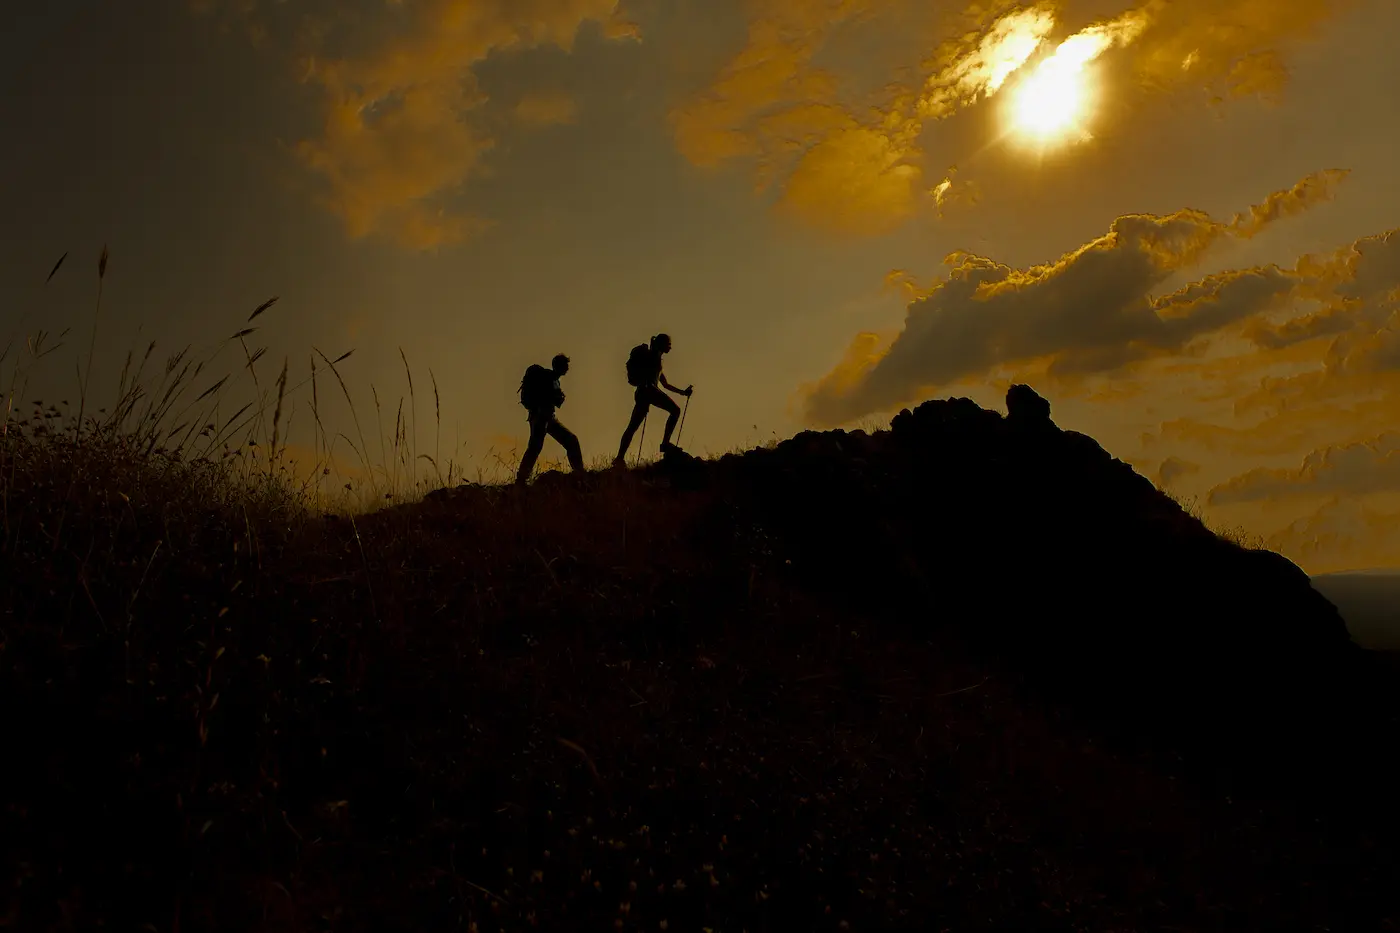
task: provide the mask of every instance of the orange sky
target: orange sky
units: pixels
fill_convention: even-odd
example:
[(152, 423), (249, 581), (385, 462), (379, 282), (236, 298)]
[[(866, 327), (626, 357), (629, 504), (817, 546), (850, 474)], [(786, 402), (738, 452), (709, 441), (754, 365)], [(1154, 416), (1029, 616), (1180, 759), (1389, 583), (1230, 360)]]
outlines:
[[(814, 426), (877, 422), (924, 398), (961, 394), (998, 408), (1008, 381), (1027, 380), (1050, 399), (1061, 426), (1084, 431), (1181, 496), (1196, 497), (1214, 523), (1247, 527), (1311, 571), (1400, 565), (1400, 337), (1400, 237), (1386, 238), (1400, 223), (1400, 64), (1392, 51), (1400, 7), (1381, 0), (1094, 0), (979, 5), (928, 0), (304, 0), (53, 0), (24, 9), (0, 42), (0, 116), (11, 144), (0, 150), (0, 326), (6, 335), (91, 326), (92, 262), (105, 241), (112, 248), (95, 379), (114, 378), (130, 346), (216, 346), (266, 297), (281, 296), (249, 343), (266, 348), (264, 383), (290, 358), (295, 385), (309, 372), (313, 346), (333, 357), (355, 348), (342, 370), (369, 435), (378, 394), (387, 434), (407, 385), (400, 350), (414, 368), (419, 449), (438, 449), (428, 369), (439, 383), (443, 450), (476, 464), (525, 428), (513, 391), (525, 366), (562, 351), (574, 357), (561, 418), (579, 433), (588, 457), (611, 453), (628, 415), (627, 348), (662, 329), (675, 338), (667, 376), (696, 386), (684, 444), (713, 452)], [(255, 391), (234, 350), (210, 363), (208, 379), (233, 371), (230, 391)], [(1071, 124), (1041, 139), (1026, 135), (1026, 121), (1049, 122), (1063, 104)], [(45, 391), (65, 392), (77, 349), (62, 360)], [(345, 406), (324, 402), (334, 431), (354, 434)], [(42, 277), (70, 249), (70, 265), (46, 287)], [(309, 422), (302, 388), (292, 433)]]

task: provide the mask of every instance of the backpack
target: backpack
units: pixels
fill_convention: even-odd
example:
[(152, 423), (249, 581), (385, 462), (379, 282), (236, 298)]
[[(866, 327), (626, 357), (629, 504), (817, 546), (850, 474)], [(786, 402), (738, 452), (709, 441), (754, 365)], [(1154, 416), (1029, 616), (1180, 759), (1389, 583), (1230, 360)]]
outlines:
[(639, 344), (632, 349), (626, 362), (627, 383), (632, 386), (639, 387), (649, 384), (654, 378), (655, 360), (648, 344)]
[(522, 406), (531, 411), (554, 407), (555, 399), (553, 387), (554, 379), (553, 371), (537, 364), (532, 364), (526, 370), (518, 390)]

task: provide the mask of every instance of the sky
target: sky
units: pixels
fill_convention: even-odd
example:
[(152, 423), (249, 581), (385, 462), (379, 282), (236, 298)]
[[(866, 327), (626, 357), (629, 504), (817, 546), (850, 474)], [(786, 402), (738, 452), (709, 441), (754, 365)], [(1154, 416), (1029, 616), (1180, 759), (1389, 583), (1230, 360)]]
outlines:
[[(919, 0), (53, 0), (9, 8), (0, 38), (0, 338), (69, 331), (62, 348), (33, 367), (28, 395), (69, 396), (93, 343), (92, 386), (115, 386), (126, 354), (157, 342), (156, 361), (188, 345), (223, 411), (267, 395), (286, 361), (291, 442), (313, 450), (308, 377), (315, 360), (319, 411), (339, 468), (354, 472), (354, 444), (377, 454), (403, 400), (417, 449), (476, 466), (522, 446), (526, 425), (514, 391), (526, 366), (564, 351), (573, 359), (560, 418), (580, 435), (586, 458), (611, 458), (630, 410), (626, 352), (661, 330), (673, 336), (667, 379), (695, 387), (681, 443), (695, 452), (720, 452), (813, 428), (883, 426), (891, 414), (928, 398), (966, 396), (998, 409), (1011, 382), (1027, 382), (1049, 399), (1060, 426), (1084, 432), (1223, 528), (1241, 527), (1313, 573), (1400, 564), (1400, 236), (1400, 56), (1400, 6), (1388, 0), (1077, 0), (1041, 4)], [(324, 365), (352, 350), (339, 365), (355, 415)], [(97, 318), (97, 256), (110, 250)]]

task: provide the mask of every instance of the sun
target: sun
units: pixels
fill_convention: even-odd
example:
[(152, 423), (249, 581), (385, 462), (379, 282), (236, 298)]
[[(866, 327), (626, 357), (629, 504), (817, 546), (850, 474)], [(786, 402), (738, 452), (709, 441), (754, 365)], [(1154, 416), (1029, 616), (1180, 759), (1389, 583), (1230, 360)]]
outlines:
[(1048, 143), (1065, 136), (1076, 128), (1084, 112), (1087, 94), (1082, 75), (1070, 69), (1041, 67), (1017, 89), (1012, 102), (1012, 122), (1017, 132), (1037, 142)]
[(1093, 98), (1087, 67), (1110, 43), (1108, 35), (1086, 31), (1065, 41), (1050, 55), (1035, 65), (1014, 89), (1010, 102), (1009, 121), (1012, 132), (1026, 140), (1043, 148), (1051, 144), (1088, 138), (1083, 126)]

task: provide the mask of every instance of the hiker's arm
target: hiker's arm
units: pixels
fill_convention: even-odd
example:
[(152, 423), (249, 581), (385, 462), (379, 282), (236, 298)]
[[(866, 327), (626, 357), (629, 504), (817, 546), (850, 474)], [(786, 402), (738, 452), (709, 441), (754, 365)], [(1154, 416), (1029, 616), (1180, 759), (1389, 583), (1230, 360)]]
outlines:
[(676, 387), (667, 381), (663, 372), (660, 376), (660, 382), (669, 391), (679, 394), (688, 394), (689, 390)]

